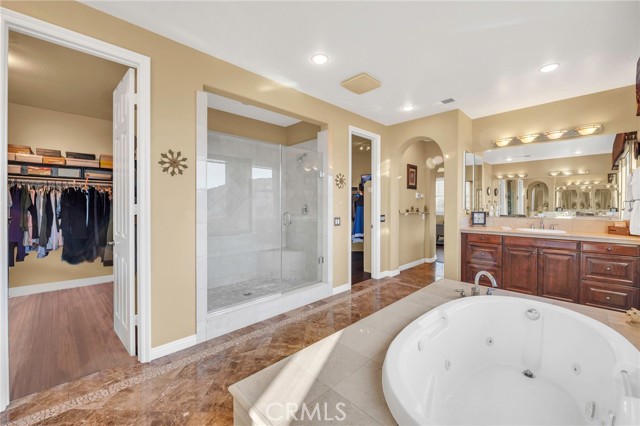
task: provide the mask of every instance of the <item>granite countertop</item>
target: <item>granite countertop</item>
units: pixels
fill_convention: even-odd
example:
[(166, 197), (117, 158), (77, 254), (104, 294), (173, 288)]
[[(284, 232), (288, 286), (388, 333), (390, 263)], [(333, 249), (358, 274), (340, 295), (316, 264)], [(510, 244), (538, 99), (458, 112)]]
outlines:
[(506, 227), (489, 227), (475, 226), (471, 227), (462, 228), (461, 232), (465, 233), (488, 234), (523, 237), (557, 239), (587, 241), (613, 243), (640, 245), (640, 236), (627, 236), (604, 233), (593, 233), (568, 231), (564, 234), (544, 233), (525, 231), (520, 231), (514, 228)]

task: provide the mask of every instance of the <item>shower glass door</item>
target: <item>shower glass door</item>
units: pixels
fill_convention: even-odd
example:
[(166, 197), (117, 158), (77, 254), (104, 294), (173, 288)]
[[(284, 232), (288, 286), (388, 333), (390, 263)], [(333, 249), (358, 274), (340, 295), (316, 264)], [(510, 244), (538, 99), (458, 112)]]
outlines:
[(322, 229), (321, 225), (322, 209), (322, 154), (315, 152), (293, 147), (282, 147), (282, 233), (281, 237), (282, 245), (281, 257), (282, 275), (282, 292), (322, 281)]
[(209, 131), (208, 140), (207, 166), (207, 307), (210, 312), (281, 293), (281, 199), (280, 146)]
[[(207, 160), (207, 312), (218, 311), (255, 300), (272, 296), (322, 280), (322, 167), (322, 155), (317, 152), (272, 144), (209, 131)], [(316, 147), (312, 140), (307, 146)]]

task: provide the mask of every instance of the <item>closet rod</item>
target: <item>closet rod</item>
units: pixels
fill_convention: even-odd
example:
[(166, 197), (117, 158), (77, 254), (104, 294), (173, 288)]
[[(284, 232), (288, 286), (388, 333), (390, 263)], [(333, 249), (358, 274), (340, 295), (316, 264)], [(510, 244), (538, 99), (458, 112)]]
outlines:
[(107, 181), (92, 179), (88, 180), (77, 178), (53, 177), (29, 176), (24, 176), (16, 177), (8, 176), (8, 182), (11, 183), (15, 182), (34, 183), (48, 184), (55, 183), (71, 183), (80, 186), (85, 184), (95, 186), (111, 186), (113, 185), (112, 181)]

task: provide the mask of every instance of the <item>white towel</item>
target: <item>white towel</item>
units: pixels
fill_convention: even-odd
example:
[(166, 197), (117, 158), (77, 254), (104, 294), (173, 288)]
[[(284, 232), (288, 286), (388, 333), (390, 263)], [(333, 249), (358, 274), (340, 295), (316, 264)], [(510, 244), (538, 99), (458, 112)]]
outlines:
[[(629, 218), (630, 222), (630, 233), (633, 235), (640, 235), (640, 168), (636, 168), (630, 180), (631, 184), (631, 190), (627, 193), (631, 193), (631, 197), (626, 196), (632, 200), (636, 200), (631, 203), (632, 208), (630, 212)], [(627, 208), (629, 208), (629, 203), (627, 203)]]

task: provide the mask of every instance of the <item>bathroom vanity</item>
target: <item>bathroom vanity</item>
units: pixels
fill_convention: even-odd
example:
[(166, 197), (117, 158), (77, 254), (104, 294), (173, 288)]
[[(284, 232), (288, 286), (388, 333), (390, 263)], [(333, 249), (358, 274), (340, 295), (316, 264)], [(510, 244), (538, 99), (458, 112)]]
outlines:
[[(462, 281), (473, 282), (476, 273), (484, 269), (494, 276), (500, 288), (516, 292), (620, 311), (640, 306), (640, 238), (604, 234), (568, 233), (550, 236), (528, 232), (495, 228), (467, 228), (462, 230), (462, 266)], [(479, 284), (490, 285), (484, 277)]]

